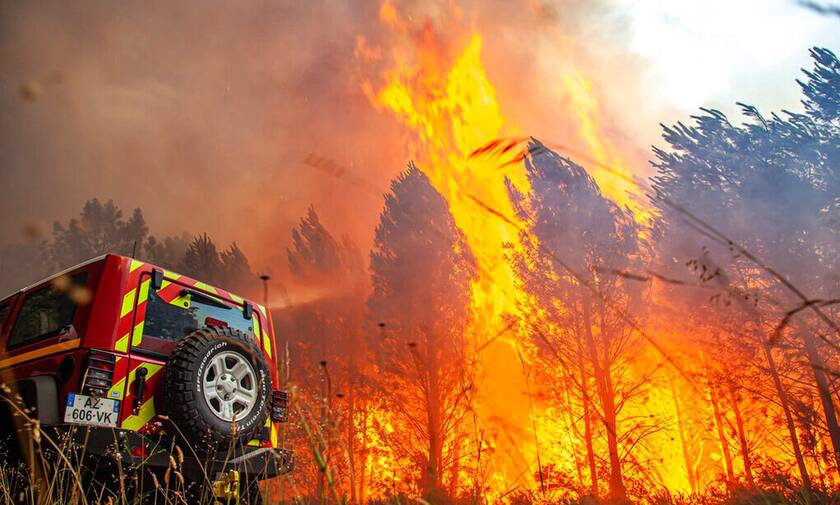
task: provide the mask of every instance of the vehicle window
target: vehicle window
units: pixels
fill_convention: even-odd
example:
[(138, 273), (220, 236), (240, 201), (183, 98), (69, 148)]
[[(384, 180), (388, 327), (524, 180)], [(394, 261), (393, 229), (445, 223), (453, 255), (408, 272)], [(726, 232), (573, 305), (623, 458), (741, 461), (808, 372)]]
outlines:
[(63, 289), (52, 287), (40, 289), (26, 295), (9, 337), (7, 348), (12, 348), (24, 345), (57, 335), (64, 328), (72, 324), (78, 304), (71, 295), (74, 291), (74, 287), (82, 286), (86, 283), (87, 273), (85, 272), (72, 277), (69, 284)]
[(0, 330), (1, 332), (4, 325), (6, 317), (8, 314), (10, 310), (11, 306), (11, 304), (7, 304), (1, 307), (0, 308)]
[(177, 300), (164, 300), (155, 290), (151, 290), (148, 295), (141, 348), (168, 353), (174, 347), (174, 343), (197, 329), (209, 327), (228, 327), (253, 336), (253, 320), (244, 319), (242, 311), (235, 307), (229, 307), (210, 298), (180, 293)]

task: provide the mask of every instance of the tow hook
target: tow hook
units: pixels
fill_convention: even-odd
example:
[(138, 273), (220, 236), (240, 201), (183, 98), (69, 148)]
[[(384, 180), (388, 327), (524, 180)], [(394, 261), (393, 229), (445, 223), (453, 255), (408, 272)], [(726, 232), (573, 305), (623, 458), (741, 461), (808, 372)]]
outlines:
[(232, 470), (225, 473), (219, 474), (216, 481), (213, 484), (213, 492), (215, 497), (225, 503), (235, 502), (239, 500), (239, 488), (240, 476), (239, 472), (235, 470)]

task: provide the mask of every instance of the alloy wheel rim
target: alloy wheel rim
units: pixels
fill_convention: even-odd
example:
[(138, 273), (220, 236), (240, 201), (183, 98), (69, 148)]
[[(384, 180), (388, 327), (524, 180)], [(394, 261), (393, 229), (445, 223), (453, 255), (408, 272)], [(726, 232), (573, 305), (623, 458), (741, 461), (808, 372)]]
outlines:
[(252, 411), (257, 399), (257, 389), (256, 374), (252, 365), (242, 354), (232, 351), (226, 351), (214, 356), (204, 372), (203, 383), (203, 392), (205, 401), (217, 418), (230, 423), (235, 419), (243, 419)]

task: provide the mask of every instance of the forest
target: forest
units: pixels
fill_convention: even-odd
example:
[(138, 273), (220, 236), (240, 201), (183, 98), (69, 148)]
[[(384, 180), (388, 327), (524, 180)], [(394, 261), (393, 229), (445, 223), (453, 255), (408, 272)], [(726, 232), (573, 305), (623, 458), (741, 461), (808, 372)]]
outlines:
[[(317, 288), (341, 286), (311, 301), (297, 302), (280, 290), (272, 314), (282, 348), (281, 365), (292, 399), (292, 417), (282, 436), (297, 455), (296, 471), (271, 483), (272, 494), (282, 501), (313, 499), (323, 503), (379, 503), (420, 498), (429, 503), (592, 503), (596, 500), (648, 503), (838, 503), (840, 494), (840, 60), (828, 49), (813, 48), (811, 66), (800, 79), (803, 111), (764, 112), (744, 103), (740, 125), (713, 108), (662, 129), (661, 144), (652, 151), (653, 177), (629, 179), (643, 199), (634, 206), (618, 203), (604, 194), (590, 171), (613, 169), (597, 159), (576, 159), (544, 138), (500, 138), (464, 153), (464, 164), (488, 167), (503, 179), (504, 206), (470, 193), (457, 203), (438, 177), (442, 157), (411, 161), (386, 192), (370, 250), (328, 226), (312, 206), (289, 233), (285, 282)], [(151, 234), (140, 208), (127, 215), (110, 200), (90, 199), (76, 218), (54, 224), (50, 234), (26, 229), (25, 239), (0, 248), (0, 290), (8, 293), (51, 272), (107, 251), (131, 255), (237, 292), (260, 293), (260, 278), (236, 243), (220, 247), (204, 232), (159, 238)], [(458, 210), (467, 204), (480, 224), (504, 231), (492, 263)], [(498, 361), (486, 354), (491, 346), (502, 346), (513, 360)], [(516, 387), (497, 389), (486, 377), (510, 377)], [(523, 176), (504, 175), (514, 166)]]

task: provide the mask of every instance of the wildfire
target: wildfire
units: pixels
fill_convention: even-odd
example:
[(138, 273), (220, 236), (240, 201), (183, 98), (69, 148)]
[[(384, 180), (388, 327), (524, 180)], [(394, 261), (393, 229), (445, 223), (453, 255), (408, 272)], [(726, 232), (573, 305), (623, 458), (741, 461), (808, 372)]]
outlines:
[[(523, 163), (500, 164), (498, 158), (470, 156), (475, 151), (494, 139), (520, 135), (518, 127), (504, 115), (496, 90), (482, 62), (483, 36), (475, 30), (463, 37), (458, 30), (442, 41), (428, 19), (416, 33), (390, 0), (380, 4), (379, 17), (383, 27), (415, 41), (414, 47), (370, 48), (362, 37), (364, 51), (357, 50), (357, 57), (362, 63), (371, 62), (370, 53), (393, 63), (380, 77), (364, 80), (362, 90), (375, 108), (392, 114), (407, 130), (408, 157), (413, 159), (447, 201), (456, 223), (462, 230), (478, 264), (479, 276), (471, 288), (475, 323), (471, 331), (482, 367), (477, 413), (492, 436), (492, 459), (484, 483), (490, 496), (500, 496), (517, 486), (534, 487), (537, 482), (538, 438), (535, 432), (554, 433), (562, 431), (562, 421), (529, 401), (526, 362), (517, 346), (523, 345), (510, 335), (511, 325), (506, 316), (517, 316), (517, 299), (521, 296), (506, 252), (520, 247), (516, 227), (491, 216), (485, 210), (491, 207), (518, 225), (508, 193), (507, 180), (522, 192), (528, 189)], [(563, 77), (561, 93), (571, 108), (567, 114), (577, 125), (578, 142), (587, 152), (588, 166), (607, 196), (623, 206), (632, 206), (638, 218), (641, 209), (627, 194), (632, 185), (627, 164), (605, 136), (600, 122), (600, 107), (586, 74), (576, 70)], [(558, 455), (570, 468), (576, 465), (568, 451)], [(459, 19), (462, 13), (450, 2), (451, 18)]]

